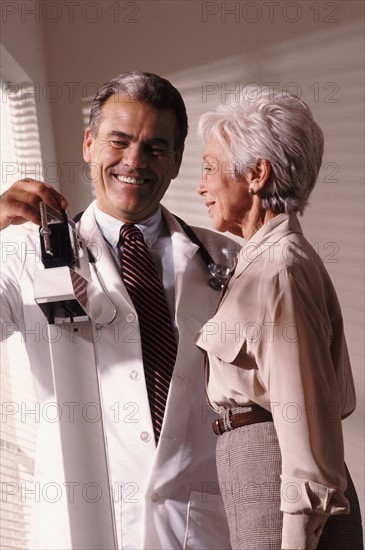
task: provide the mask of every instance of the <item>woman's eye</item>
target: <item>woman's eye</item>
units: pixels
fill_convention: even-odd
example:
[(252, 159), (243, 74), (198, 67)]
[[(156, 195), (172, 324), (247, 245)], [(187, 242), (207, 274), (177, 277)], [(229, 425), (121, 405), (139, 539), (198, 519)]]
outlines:
[(203, 169), (205, 173), (212, 173), (215, 169), (216, 171), (216, 167), (212, 166), (214, 165), (204, 163)]

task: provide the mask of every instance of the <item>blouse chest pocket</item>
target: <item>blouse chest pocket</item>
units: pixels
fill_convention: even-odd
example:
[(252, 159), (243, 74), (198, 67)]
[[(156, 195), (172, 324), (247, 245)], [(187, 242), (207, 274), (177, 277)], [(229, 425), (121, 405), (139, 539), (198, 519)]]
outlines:
[[(250, 363), (250, 357), (254, 365), (254, 358), (256, 346), (258, 345), (262, 336), (262, 324), (263, 314), (255, 307), (250, 307), (250, 299), (245, 304), (243, 300), (237, 300), (233, 297), (221, 304), (221, 305), (215, 316), (204, 325), (199, 334), (197, 345), (209, 353), (214, 355), (223, 361), (229, 363), (234, 363), (238, 366), (245, 366), (246, 369)], [(241, 365), (240, 357), (244, 355), (244, 361), (245, 365)]]
[(243, 321), (231, 319), (222, 320), (215, 317), (206, 323), (200, 332), (199, 340), (197, 342), (198, 346), (208, 352), (216, 356), (225, 362), (232, 363), (237, 359), (241, 351), (246, 355), (251, 353), (260, 339), (261, 331), (260, 324), (254, 321)]

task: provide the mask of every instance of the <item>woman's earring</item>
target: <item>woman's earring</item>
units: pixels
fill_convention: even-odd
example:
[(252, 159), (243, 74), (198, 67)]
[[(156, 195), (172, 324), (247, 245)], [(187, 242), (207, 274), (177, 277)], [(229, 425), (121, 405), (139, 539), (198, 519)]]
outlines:
[(248, 191), (251, 196), (255, 195), (256, 193), (253, 187), (250, 186)]

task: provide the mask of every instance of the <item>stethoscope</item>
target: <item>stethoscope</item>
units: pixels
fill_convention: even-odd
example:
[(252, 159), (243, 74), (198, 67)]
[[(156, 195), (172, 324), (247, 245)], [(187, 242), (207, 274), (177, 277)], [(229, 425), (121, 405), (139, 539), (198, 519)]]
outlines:
[[(185, 233), (190, 239), (195, 244), (199, 247), (199, 253), (208, 270), (209, 276), (208, 283), (214, 290), (219, 291), (224, 287), (229, 277), (231, 269), (227, 265), (215, 263), (213, 259), (204, 245), (190, 226), (186, 222), (176, 215), (174, 213), (174, 217), (182, 227)], [(90, 264), (95, 265), (96, 260), (88, 250)], [(83, 213), (82, 211), (73, 218), (74, 223), (77, 223), (80, 219)]]
[[(227, 282), (231, 271), (230, 266), (215, 263), (212, 257), (204, 245), (190, 226), (183, 220), (174, 214), (175, 218), (182, 227), (185, 234), (189, 237), (191, 241), (199, 247), (199, 253), (207, 268), (209, 274), (208, 283), (211, 288), (217, 291), (221, 291)], [(105, 328), (113, 323), (117, 316), (117, 310), (106, 289), (100, 276), (99, 275), (96, 264), (97, 262), (90, 249), (86, 248), (88, 255), (88, 260), (91, 265), (104, 293), (111, 304), (113, 308), (113, 313), (111, 319), (105, 323), (95, 325), (97, 329)], [(82, 211), (72, 220), (76, 224), (80, 219), (83, 213)]]
[(209, 285), (216, 291), (220, 291), (225, 285), (229, 277), (231, 271), (229, 267), (223, 264), (216, 264), (208, 251), (191, 227), (183, 220), (174, 214), (175, 219), (180, 223), (185, 233), (190, 239), (195, 244), (199, 247), (199, 253), (207, 267), (208, 272), (211, 276), (208, 280)]

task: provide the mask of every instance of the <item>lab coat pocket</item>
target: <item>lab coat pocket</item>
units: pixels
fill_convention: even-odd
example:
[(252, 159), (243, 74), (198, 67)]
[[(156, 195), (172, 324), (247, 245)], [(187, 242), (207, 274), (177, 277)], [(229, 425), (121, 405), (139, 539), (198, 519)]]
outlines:
[(187, 516), (187, 526), (183, 549), (188, 550), (230, 550), (229, 533), (227, 522), (221, 495), (197, 491), (191, 491), (188, 507)]

